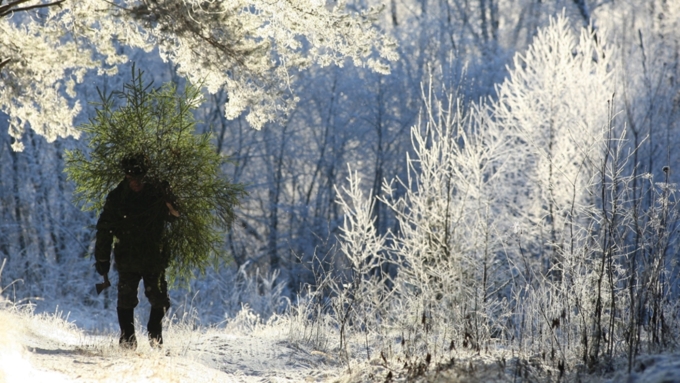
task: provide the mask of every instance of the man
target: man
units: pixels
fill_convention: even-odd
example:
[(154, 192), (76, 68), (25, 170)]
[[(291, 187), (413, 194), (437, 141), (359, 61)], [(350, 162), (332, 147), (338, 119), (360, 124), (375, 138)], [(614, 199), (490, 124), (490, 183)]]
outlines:
[(144, 280), (145, 294), (152, 306), (147, 326), (149, 340), (152, 346), (160, 348), (163, 342), (162, 335), (162, 320), (170, 304), (164, 272), (170, 259), (164, 235), (166, 223), (179, 217), (175, 200), (166, 182), (158, 183), (145, 178), (148, 168), (148, 159), (142, 154), (127, 155), (120, 164), (126, 177), (115, 189), (108, 194), (103, 211), (97, 223), (97, 229), (95, 249), (96, 269), (99, 274), (107, 277), (110, 268), (111, 248), (116, 237), (114, 256), (119, 276), (117, 312), (121, 333), (119, 342), (122, 348), (135, 349), (137, 345), (134, 324), (134, 309), (138, 303), (137, 293), (140, 280)]

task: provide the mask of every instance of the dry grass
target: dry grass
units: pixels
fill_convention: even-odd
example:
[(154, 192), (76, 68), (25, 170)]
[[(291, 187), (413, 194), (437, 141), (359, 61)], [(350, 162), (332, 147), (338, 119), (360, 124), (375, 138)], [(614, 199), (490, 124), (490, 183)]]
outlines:
[(0, 383), (36, 381), (47, 382), (167, 382), (171, 383), (190, 382), (224, 382), (224, 374), (183, 356), (189, 344), (193, 342), (198, 333), (180, 325), (175, 326), (168, 333), (168, 341), (164, 350), (158, 351), (150, 348), (144, 338), (145, 334), (139, 333), (140, 342), (138, 349), (133, 352), (120, 350), (114, 335), (87, 335), (60, 317), (59, 313), (52, 315), (34, 315), (30, 308), (6, 304), (0, 311)]

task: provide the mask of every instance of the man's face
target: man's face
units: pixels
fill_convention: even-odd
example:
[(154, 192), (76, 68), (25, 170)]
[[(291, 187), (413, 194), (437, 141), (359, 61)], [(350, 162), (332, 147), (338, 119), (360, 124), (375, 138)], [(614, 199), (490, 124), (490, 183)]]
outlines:
[(130, 188), (135, 192), (139, 192), (143, 189), (144, 185), (144, 183), (143, 176), (137, 176), (129, 175), (130, 174), (126, 175), (126, 180), (127, 178)]

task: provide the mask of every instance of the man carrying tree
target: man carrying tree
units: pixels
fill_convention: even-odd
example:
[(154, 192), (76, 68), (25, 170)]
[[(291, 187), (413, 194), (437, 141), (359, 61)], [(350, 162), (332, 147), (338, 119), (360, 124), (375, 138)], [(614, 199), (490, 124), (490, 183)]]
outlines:
[(132, 68), (132, 80), (120, 90), (101, 95), (95, 117), (81, 127), (88, 147), (67, 152), (67, 174), (76, 184), (75, 198), (87, 210), (102, 210), (97, 225), (95, 249), (96, 271), (104, 277), (104, 283), (97, 285), (98, 292), (110, 285), (108, 281), (112, 246), (119, 276), (117, 313), (121, 330), (120, 345), (133, 350), (136, 346), (133, 312), (138, 303), (137, 292), (140, 280), (144, 281), (145, 294), (152, 306), (147, 328), (152, 346), (159, 347), (163, 343), (161, 321), (170, 305), (166, 276), (171, 284), (187, 282), (208, 268), (231, 260), (224, 248), (224, 237), (234, 218), (234, 207), (246, 193), (243, 185), (230, 182), (224, 171), (228, 158), (216, 149), (210, 133), (196, 134), (194, 111), (202, 103), (201, 90), (188, 82), (180, 94), (173, 82), (156, 88), (142, 79), (142, 72)]
[(148, 158), (142, 154), (126, 155), (120, 163), (126, 177), (117, 187), (108, 194), (104, 207), (96, 226), (97, 231), (95, 248), (96, 270), (108, 283), (108, 274), (110, 267), (110, 255), (114, 237), (117, 239), (114, 250), (114, 255), (119, 276), (117, 312), (121, 333), (119, 342), (122, 348), (135, 349), (137, 345), (134, 326), (134, 309), (139, 302), (137, 296), (139, 281), (144, 280), (145, 294), (152, 306), (147, 326), (149, 340), (153, 348), (160, 348), (163, 342), (161, 321), (170, 305), (165, 274), (170, 259), (165, 233), (166, 222), (174, 220), (180, 215), (177, 210), (176, 201), (167, 182), (161, 183), (145, 178), (149, 167)]

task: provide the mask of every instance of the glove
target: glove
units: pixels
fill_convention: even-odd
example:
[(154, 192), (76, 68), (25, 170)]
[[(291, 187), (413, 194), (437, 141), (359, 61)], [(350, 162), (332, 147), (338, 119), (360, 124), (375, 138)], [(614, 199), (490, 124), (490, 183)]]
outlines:
[(97, 261), (95, 264), (95, 268), (98, 274), (103, 275), (101, 276), (107, 275), (110, 269), (110, 262), (108, 261), (103, 262)]

